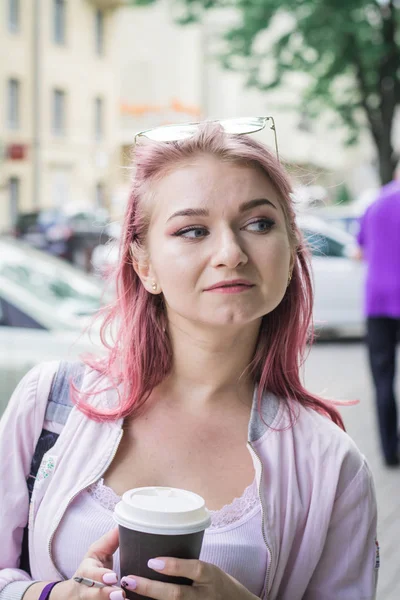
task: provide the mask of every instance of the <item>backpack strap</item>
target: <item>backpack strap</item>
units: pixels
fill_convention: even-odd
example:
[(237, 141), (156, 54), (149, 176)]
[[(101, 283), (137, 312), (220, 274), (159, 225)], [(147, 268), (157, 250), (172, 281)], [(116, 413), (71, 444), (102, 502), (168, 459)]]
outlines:
[[(45, 414), (44, 423), (54, 422), (62, 426), (64, 426), (73, 407), (73, 403), (70, 397), (70, 384), (72, 379), (76, 387), (80, 387), (82, 381), (85, 365), (79, 361), (73, 362), (61, 361), (52, 383), (49, 395)], [(37, 473), (45, 453), (48, 452), (58, 439), (59, 433), (46, 429), (44, 425), (37, 443), (31, 464), (30, 473), (27, 479), (27, 484), (30, 501)]]
[(65, 361), (61, 361), (58, 369), (53, 380), (49, 395), (44, 421), (57, 423), (61, 425), (65, 425), (73, 405), (72, 399), (70, 397), (70, 384), (72, 379), (75, 386), (79, 389), (81, 385), (85, 367), (83, 363), (79, 361), (71, 362)]
[[(73, 362), (61, 361), (53, 379), (48, 399), (47, 406), (45, 413), (44, 424), (51, 422), (64, 426), (73, 407), (73, 403), (70, 397), (70, 388), (71, 378), (77, 388), (79, 388), (82, 382), (85, 366), (82, 362), (78, 361)], [(54, 445), (59, 437), (59, 433), (47, 430), (44, 426), (36, 445), (30, 468), (30, 472), (27, 478), (27, 485), (30, 504), (37, 473), (44, 456)], [(30, 574), (28, 539), (28, 523), (24, 530), (21, 552), (20, 568)]]

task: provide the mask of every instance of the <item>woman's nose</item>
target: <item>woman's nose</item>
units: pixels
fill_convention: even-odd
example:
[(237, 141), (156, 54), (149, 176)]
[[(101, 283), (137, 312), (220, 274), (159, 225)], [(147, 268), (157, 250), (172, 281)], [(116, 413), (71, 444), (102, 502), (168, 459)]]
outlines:
[(246, 253), (240, 242), (234, 234), (231, 232), (220, 236), (216, 241), (212, 263), (212, 266), (218, 267), (222, 266), (233, 269), (248, 262), (248, 258)]

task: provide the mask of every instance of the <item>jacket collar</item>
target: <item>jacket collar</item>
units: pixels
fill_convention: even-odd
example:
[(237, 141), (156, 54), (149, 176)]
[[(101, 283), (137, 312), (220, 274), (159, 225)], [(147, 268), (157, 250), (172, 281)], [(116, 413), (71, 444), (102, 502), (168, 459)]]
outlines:
[(276, 419), (280, 408), (280, 403), (277, 397), (273, 394), (268, 392), (264, 394), (261, 400), (260, 406), (258, 406), (258, 385), (256, 385), (254, 390), (252, 406), (248, 430), (248, 440), (250, 443), (255, 442), (261, 438), (271, 427), (271, 426)]

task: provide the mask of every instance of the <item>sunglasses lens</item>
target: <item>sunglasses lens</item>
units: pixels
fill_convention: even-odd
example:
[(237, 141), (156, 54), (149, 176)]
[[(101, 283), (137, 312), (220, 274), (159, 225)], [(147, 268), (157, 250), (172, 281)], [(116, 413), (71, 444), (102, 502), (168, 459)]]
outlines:
[(226, 133), (231, 134), (240, 134), (253, 133), (260, 130), (265, 126), (266, 118), (264, 117), (255, 117), (251, 118), (242, 118), (221, 120), (220, 123)]
[(143, 135), (152, 140), (162, 142), (179, 141), (190, 137), (195, 134), (198, 125), (186, 124), (181, 125), (165, 126), (155, 128), (145, 132)]

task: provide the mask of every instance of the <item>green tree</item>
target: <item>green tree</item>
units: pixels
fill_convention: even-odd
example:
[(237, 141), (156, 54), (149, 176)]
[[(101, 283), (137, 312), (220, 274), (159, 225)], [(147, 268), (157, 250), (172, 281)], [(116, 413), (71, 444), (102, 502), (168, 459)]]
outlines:
[[(200, 19), (205, 10), (216, 9), (236, 10), (237, 20), (223, 35), (226, 49), (222, 57), (224, 67), (245, 73), (247, 85), (266, 91), (278, 88), (292, 72), (302, 72), (308, 75), (308, 85), (297, 107), (314, 119), (326, 107), (333, 109), (347, 128), (349, 144), (356, 142), (361, 128), (368, 126), (377, 151), (381, 182), (386, 183), (392, 179), (398, 159), (394, 152), (392, 140), (395, 111), (400, 102), (400, 0), (171, 0), (178, 4), (181, 16), (179, 20), (183, 25)], [(287, 28), (277, 36), (273, 21), (286, 14)], [(132, 0), (137, 4), (150, 4), (157, 0)]]

